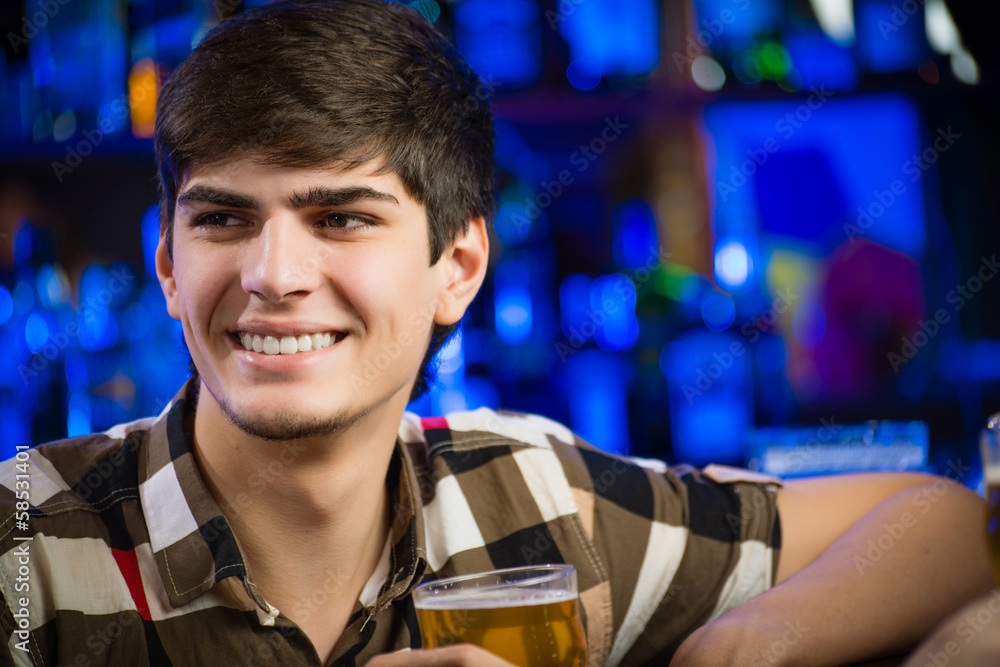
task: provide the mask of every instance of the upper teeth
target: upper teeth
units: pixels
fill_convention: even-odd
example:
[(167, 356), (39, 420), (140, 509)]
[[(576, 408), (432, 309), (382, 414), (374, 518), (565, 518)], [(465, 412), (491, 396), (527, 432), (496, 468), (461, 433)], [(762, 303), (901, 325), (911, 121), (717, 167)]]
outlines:
[(322, 349), (330, 345), (335, 340), (332, 333), (323, 333), (305, 334), (297, 336), (287, 336), (279, 338), (274, 336), (263, 336), (246, 333), (239, 334), (240, 341), (244, 348), (249, 351), (261, 352), (271, 355), (296, 353)]

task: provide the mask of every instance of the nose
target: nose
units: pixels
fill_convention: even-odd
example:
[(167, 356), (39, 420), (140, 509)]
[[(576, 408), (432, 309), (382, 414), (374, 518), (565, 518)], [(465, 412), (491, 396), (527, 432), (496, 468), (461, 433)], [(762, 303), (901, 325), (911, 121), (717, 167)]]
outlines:
[(245, 260), (241, 278), (243, 287), (248, 293), (255, 294), (271, 302), (278, 302), (308, 295), (318, 288), (320, 281), (320, 266), (324, 258), (323, 247), (298, 220), (291, 217), (281, 217), (275, 216), (264, 222), (261, 232), (253, 239)]

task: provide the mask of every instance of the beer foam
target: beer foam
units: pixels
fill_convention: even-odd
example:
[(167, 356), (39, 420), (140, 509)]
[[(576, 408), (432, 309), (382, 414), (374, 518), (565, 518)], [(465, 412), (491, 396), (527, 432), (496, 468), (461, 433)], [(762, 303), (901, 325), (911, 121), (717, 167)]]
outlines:
[(577, 593), (560, 590), (530, 590), (515, 588), (478, 588), (451, 592), (441, 595), (424, 597), (421, 601), (414, 598), (415, 608), (420, 609), (453, 610), (490, 609), (536, 606), (577, 599)]
[(987, 484), (994, 486), (1000, 486), (1000, 465), (994, 465), (984, 467), (984, 478)]

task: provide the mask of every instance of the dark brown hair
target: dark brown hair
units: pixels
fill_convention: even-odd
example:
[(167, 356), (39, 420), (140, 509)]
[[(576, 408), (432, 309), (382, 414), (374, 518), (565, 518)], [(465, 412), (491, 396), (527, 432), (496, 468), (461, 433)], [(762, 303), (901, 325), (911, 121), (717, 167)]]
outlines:
[[(398, 174), (409, 195), (424, 205), (429, 223), (430, 265), (436, 263), (447, 245), (468, 228), (470, 218), (482, 216), (490, 223), (495, 205), (492, 116), (485, 87), (441, 32), (410, 8), (382, 0), (311, 0), (267, 5), (234, 16), (209, 33), (165, 83), (158, 98), (154, 144), (159, 173), (161, 220), (171, 258), (174, 214), (178, 190), (191, 167), (249, 156), (263, 164), (293, 167), (313, 167), (338, 163), (350, 168), (377, 159), (384, 160), (384, 171)], [(436, 326), (413, 391), (414, 398), (426, 391), (430, 360), (457, 326)]]

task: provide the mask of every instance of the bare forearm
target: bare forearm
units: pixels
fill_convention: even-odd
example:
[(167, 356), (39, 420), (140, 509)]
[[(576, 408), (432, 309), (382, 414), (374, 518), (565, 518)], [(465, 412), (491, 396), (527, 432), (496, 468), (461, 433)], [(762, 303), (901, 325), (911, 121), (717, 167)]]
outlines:
[(992, 580), (984, 542), (984, 505), (981, 499), (960, 485), (936, 479), (933, 484), (901, 491), (877, 506), (843, 534), (812, 563), (780, 585), (750, 601), (692, 635), (675, 656), (674, 665), (710, 664), (716, 658), (733, 665), (843, 665), (883, 655), (900, 654), (922, 639), (939, 620), (965, 602), (989, 589)]

